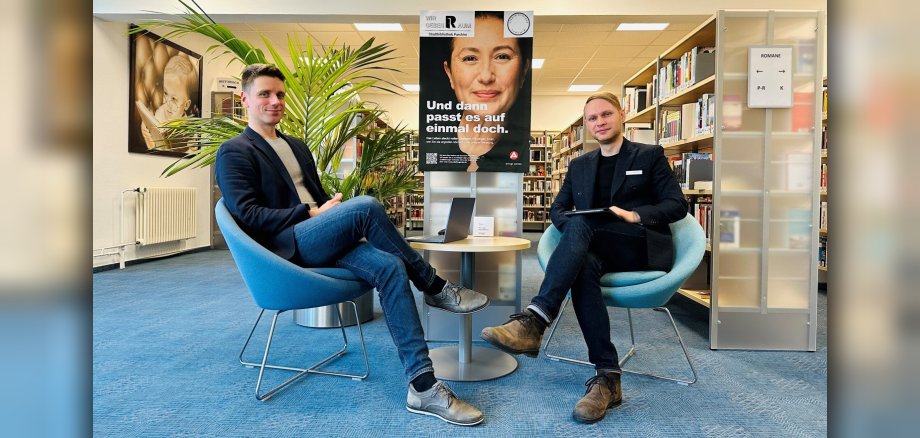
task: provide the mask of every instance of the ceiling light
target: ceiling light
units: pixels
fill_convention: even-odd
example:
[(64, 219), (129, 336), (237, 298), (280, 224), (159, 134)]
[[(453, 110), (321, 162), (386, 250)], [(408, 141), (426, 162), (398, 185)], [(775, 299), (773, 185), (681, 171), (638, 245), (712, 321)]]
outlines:
[(405, 91), (412, 92), (419, 92), (420, 90), (420, 85), (418, 84), (403, 84), (402, 87)]
[(354, 23), (355, 28), (359, 31), (402, 31), (403, 29), (399, 23)]
[(591, 92), (598, 91), (603, 85), (570, 85), (567, 91), (570, 92)]
[(620, 23), (616, 30), (619, 31), (658, 31), (666, 29), (669, 25), (669, 23)]
[(534, 58), (533, 60), (532, 58), (532, 68), (535, 69), (539, 69), (543, 66), (545, 59), (538, 58)]

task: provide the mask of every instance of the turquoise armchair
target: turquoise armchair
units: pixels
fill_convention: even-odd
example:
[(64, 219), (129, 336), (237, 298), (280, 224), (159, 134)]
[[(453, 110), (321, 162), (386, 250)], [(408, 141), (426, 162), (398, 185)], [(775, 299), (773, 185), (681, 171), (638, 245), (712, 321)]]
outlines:
[[(705, 252), (705, 234), (697, 221), (691, 214), (670, 225), (675, 249), (675, 258), (672, 269), (668, 272), (656, 271), (619, 272), (606, 274), (600, 279), (602, 293), (607, 306), (626, 308), (629, 322), (631, 345), (629, 351), (620, 361), (621, 367), (637, 352), (631, 313), (631, 309), (654, 309), (666, 313), (677, 337), (693, 376), (692, 380), (686, 380), (625, 369), (624, 372), (645, 375), (689, 385), (697, 381), (697, 374), (672, 316), (668, 309), (663, 307), (698, 266)], [(550, 226), (541, 237), (538, 247), (538, 258), (541, 268), (545, 271), (547, 263), (562, 235), (554, 226)], [(550, 352), (551, 342), (564, 311), (571, 299), (570, 294), (564, 301), (558, 316), (552, 326), (543, 349), (544, 355), (553, 360), (592, 366), (588, 361), (556, 355)]]
[[(225, 206), (222, 198), (215, 207), (215, 218), (246, 285), (256, 303), (262, 309), (239, 355), (240, 362), (243, 366), (260, 368), (256, 388), (256, 399), (265, 400), (302, 377), (310, 373), (362, 379), (369, 375), (369, 367), (363, 333), (354, 300), (373, 289), (369, 284), (359, 279), (346, 269), (334, 268), (303, 268), (284, 259), (265, 248), (248, 236), (238, 225)], [(285, 311), (326, 306), (327, 304), (349, 303), (354, 310), (361, 341), (365, 367), (363, 374), (351, 374), (320, 370), (319, 368), (344, 355), (347, 351), (348, 341), (340, 314), (338, 315), (344, 344), (339, 350), (314, 365), (304, 368), (268, 364), (269, 351), (279, 315)], [(260, 363), (248, 362), (242, 358), (263, 315), (266, 310), (273, 310), (274, 314)], [(260, 389), (266, 368), (299, 373), (280, 385), (260, 395)]]

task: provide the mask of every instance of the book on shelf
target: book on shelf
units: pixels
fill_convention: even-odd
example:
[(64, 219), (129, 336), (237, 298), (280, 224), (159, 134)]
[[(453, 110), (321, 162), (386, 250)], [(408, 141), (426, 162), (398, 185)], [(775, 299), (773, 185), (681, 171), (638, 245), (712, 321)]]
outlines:
[(697, 111), (698, 107), (698, 103), (688, 103), (681, 106), (681, 115), (680, 138), (684, 140), (689, 139), (694, 137), (698, 125), (699, 115)]
[(723, 209), (720, 213), (720, 237), (719, 241), (722, 248), (740, 248), (740, 211), (728, 209)]
[(714, 94), (709, 93), (705, 93), (697, 100), (698, 112), (698, 117), (695, 135), (711, 134), (714, 130), (715, 112), (715, 98)]
[(819, 224), (819, 228), (823, 230), (827, 230), (828, 226), (828, 205), (827, 201), (822, 201), (820, 205)]
[(704, 196), (697, 196), (694, 203), (690, 205), (690, 212), (697, 220), (703, 229), (705, 233), (707, 243), (711, 243), (711, 235), (712, 229), (711, 225), (712, 221), (712, 197), (708, 195)]
[(648, 100), (647, 96), (648, 90), (646, 87), (625, 87), (622, 105), (628, 116), (636, 114), (644, 110), (648, 105)]
[(818, 243), (818, 265), (822, 267), (827, 268), (828, 265), (827, 260), (827, 236), (819, 236)]
[(651, 144), (655, 144), (654, 131), (651, 127), (651, 123), (626, 123), (624, 136), (631, 141), (639, 143)]
[(677, 141), (680, 135), (681, 112), (677, 110), (663, 110), (661, 118), (663, 122), (661, 128), (659, 138), (659, 144), (663, 145)]
[(821, 150), (826, 152), (828, 144), (827, 143), (827, 127), (823, 125), (822, 129)]
[(530, 152), (530, 161), (535, 162), (540, 162), (544, 161), (544, 152), (542, 148), (540, 149), (531, 149)]
[(694, 83), (704, 80), (709, 77), (714, 75), (715, 71), (715, 47), (694, 47), (691, 51), (693, 55), (693, 62), (691, 75)]
[(827, 119), (828, 107), (828, 92), (827, 88), (824, 88), (822, 92), (822, 112), (823, 118)]
[[(711, 159), (711, 154), (703, 154), (683, 153), (682, 163), (684, 172), (680, 181), (681, 187), (685, 189), (693, 188), (696, 182), (701, 181), (713, 181), (713, 162)], [(687, 155), (697, 155), (696, 157)]]

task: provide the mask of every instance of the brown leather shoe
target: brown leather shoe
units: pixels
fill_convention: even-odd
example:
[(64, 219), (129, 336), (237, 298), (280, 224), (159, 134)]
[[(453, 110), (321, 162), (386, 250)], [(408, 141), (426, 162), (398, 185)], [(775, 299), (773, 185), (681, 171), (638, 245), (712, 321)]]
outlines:
[(577, 403), (572, 415), (575, 420), (585, 423), (594, 423), (604, 418), (607, 410), (622, 403), (622, 395), (620, 378), (621, 374), (609, 372), (597, 375), (589, 379), (585, 384), (588, 387), (583, 398)]
[(543, 334), (547, 325), (538, 320), (536, 316), (528, 310), (520, 314), (512, 314), (509, 321), (500, 326), (484, 328), (481, 333), (481, 338), (502, 350), (512, 354), (524, 354), (530, 357), (537, 357)]

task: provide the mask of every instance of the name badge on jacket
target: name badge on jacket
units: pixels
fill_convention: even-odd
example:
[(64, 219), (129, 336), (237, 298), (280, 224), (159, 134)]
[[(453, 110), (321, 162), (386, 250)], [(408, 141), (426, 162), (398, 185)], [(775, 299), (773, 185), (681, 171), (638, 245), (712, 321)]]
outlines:
[(629, 170), (625, 172), (625, 175), (642, 175), (643, 173), (644, 172), (640, 169), (641, 170)]

